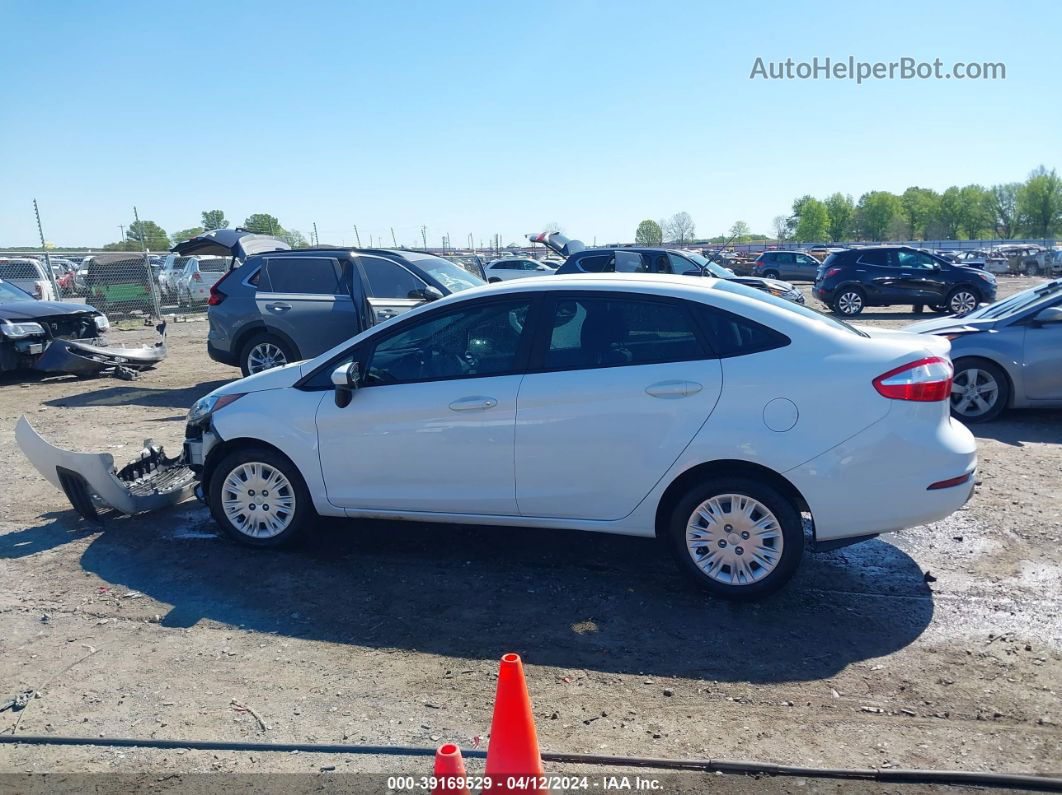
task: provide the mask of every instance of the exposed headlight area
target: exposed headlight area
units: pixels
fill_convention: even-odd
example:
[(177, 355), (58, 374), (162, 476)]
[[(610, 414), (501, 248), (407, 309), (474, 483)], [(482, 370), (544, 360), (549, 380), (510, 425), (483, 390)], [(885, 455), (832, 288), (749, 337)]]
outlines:
[(102, 313), (94, 316), (93, 318), (97, 331), (101, 333), (107, 331), (110, 327), (109, 319)]
[(187, 425), (192, 426), (199, 426), (208, 422), (213, 413), (225, 407), (241, 397), (247, 393), (237, 393), (222, 395), (208, 395), (198, 400), (193, 405), (187, 417)]
[(0, 334), (11, 339), (18, 339), (45, 334), (45, 330), (39, 323), (33, 322), (28, 322), (14, 323), (13, 322), (0, 322)]

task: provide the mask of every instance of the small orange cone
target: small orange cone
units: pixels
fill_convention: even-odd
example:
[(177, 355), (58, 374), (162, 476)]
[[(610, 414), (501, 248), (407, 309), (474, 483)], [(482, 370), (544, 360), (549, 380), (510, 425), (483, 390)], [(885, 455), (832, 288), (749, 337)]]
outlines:
[(433, 776), (435, 780), (435, 785), (432, 791), (432, 795), (471, 795), (470, 791), (467, 786), (467, 775), (459, 747), (455, 744), (448, 743), (439, 747), (436, 753)]
[(536, 730), (520, 657), (514, 653), (507, 653), (501, 659), (494, 711), (487, 754), (485, 775), (492, 780), (491, 793), (547, 793), (546, 788), (538, 786), (536, 779), (544, 776)]

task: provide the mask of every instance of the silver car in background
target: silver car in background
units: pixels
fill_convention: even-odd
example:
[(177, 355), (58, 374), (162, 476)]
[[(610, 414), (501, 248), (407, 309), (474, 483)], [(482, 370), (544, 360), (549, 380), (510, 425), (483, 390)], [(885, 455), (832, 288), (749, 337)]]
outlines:
[(963, 317), (938, 318), (913, 324), (903, 330), (947, 337), (950, 341), (954, 373), (951, 401), (953, 416), (966, 423), (984, 422), (994, 419), (1006, 408), (1062, 408), (1062, 279), (1055, 279), (981, 308)]

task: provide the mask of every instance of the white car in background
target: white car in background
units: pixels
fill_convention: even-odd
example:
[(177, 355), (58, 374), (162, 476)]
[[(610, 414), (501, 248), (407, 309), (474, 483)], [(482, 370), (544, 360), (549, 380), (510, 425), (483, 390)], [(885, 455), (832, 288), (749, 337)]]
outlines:
[(530, 258), (508, 256), (488, 263), (484, 267), (485, 278), (490, 283), (530, 277), (554, 275), (556, 268), (547, 263)]
[(229, 271), (231, 260), (224, 257), (205, 257), (193, 256), (179, 259), (185, 260), (183, 268), (170, 277), (178, 305), (206, 304), (210, 296), (210, 288)]
[(56, 301), (57, 297), (45, 266), (41, 261), (30, 258), (13, 258), (11, 259), (0, 259), (0, 279), (14, 285), (38, 300), (49, 301)]
[(318, 515), (485, 524), (524, 528), (562, 528), (665, 538), (684, 573), (713, 594), (736, 599), (756, 598), (777, 589), (795, 572), (806, 544), (802, 513), (811, 514), (811, 545), (821, 550), (944, 518), (964, 504), (973, 491), (977, 449), (972, 434), (948, 415), (952, 373), (946, 338), (891, 332), (871, 336), (838, 320), (730, 281), (654, 274), (592, 274), (530, 280), (463, 291), (381, 323), (319, 356), (232, 382), (196, 402), (188, 417), (185, 459), (199, 477), (198, 493), (228, 536), (254, 547), (277, 547), (313, 530)]

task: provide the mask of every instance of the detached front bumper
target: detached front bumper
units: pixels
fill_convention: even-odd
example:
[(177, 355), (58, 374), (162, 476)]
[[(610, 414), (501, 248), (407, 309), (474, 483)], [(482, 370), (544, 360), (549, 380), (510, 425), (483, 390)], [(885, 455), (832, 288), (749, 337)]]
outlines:
[(121, 513), (130, 515), (160, 509), (177, 503), (191, 496), (196, 474), (186, 463), (183, 455), (177, 458), (166, 458), (162, 447), (147, 439), (138, 457), (120, 469), (116, 469), (113, 457), (108, 453), (78, 453), (57, 448), (44, 439), (23, 415), (17, 422), (15, 433), (18, 446), (45, 479), (64, 492), (74, 508), (86, 520), (100, 523), (99, 508), (109, 507)]
[(138, 371), (154, 367), (166, 357), (167, 351), (164, 342), (135, 348), (119, 347), (105, 347), (74, 340), (57, 339), (51, 341), (34, 365), (34, 369), (46, 372), (66, 373), (85, 376), (98, 374), (104, 370), (111, 368), (123, 368)]

